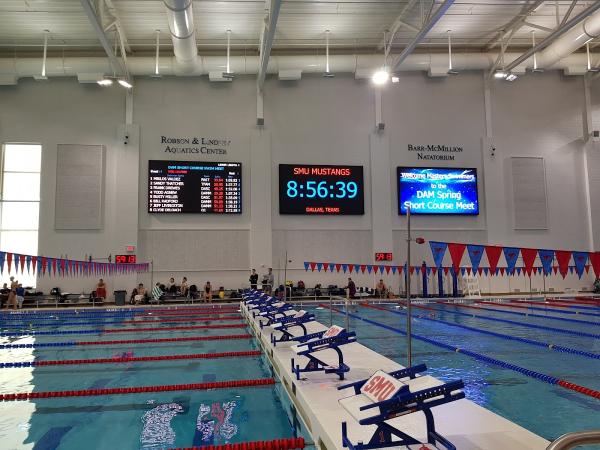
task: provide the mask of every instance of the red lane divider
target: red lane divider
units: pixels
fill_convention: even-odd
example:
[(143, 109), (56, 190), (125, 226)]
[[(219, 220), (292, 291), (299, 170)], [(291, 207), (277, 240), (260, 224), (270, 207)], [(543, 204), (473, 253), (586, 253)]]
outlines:
[(559, 380), (557, 384), (563, 387), (595, 398), (600, 399), (600, 391), (595, 390), (584, 387), (573, 383), (568, 382), (564, 380)]
[(511, 301), (507, 303), (511, 305), (517, 304), (534, 305), (532, 306), (546, 307), (546, 308), (551, 310), (551, 308), (568, 308), (575, 305), (573, 305), (565, 304), (561, 302), (553, 302), (550, 304), (543, 302), (538, 302), (524, 301), (518, 300), (520, 301)]
[(188, 447), (183, 448), (181, 447), (168, 449), (171, 450), (288, 450), (301, 449), (305, 448), (305, 443), (304, 439), (300, 437), (301, 438), (291, 438), (279, 439), (268, 441), (256, 441), (215, 445)]
[(238, 312), (237, 309), (232, 309), (230, 310), (223, 310), (218, 312), (212, 311), (176, 311), (157, 313), (153, 312), (139, 313), (135, 313), (135, 317), (140, 317), (155, 316), (159, 317), (174, 316), (205, 316), (207, 315), (212, 316), (222, 314), (229, 314)]
[(600, 306), (600, 300), (578, 300), (578, 301), (561, 298), (547, 298), (546, 300), (550, 302), (557, 302), (572, 305), (581, 305)]
[(226, 340), (249, 339), (253, 336), (250, 334), (239, 334), (237, 335), (228, 335), (206, 336), (180, 337), (167, 338), (145, 339), (116, 340), (110, 341), (80, 341), (76, 342), (76, 345), (109, 345), (132, 344), (158, 343), (173, 342), (207, 341), (218, 340)]
[(0, 401), (10, 401), (49, 398), (92, 396), (115, 395), (141, 393), (192, 390), (204, 390), (256, 386), (271, 385), (275, 384), (275, 380), (272, 378), (236, 380), (187, 384), (154, 386), (132, 387), (112, 388), (77, 390), (40, 392), (0, 394)]
[(218, 318), (210, 317), (191, 318), (187, 319), (183, 318), (172, 319), (140, 320), (124, 320), (119, 323), (126, 324), (153, 323), (185, 322), (206, 321), (239, 321), (241, 320), (239, 315), (232, 315), (230, 316), (222, 317)]
[(154, 308), (139, 309), (133, 308), (132, 312), (136, 313), (141, 312), (163, 312), (186, 311), (213, 311), (211, 312), (232, 310), (236, 311), (240, 308), (235, 305), (230, 305), (222, 307), (209, 306), (205, 306), (171, 307)]
[(71, 365), (90, 364), (117, 363), (142, 362), (151, 361), (189, 360), (196, 359), (210, 359), (236, 357), (242, 357), (261, 356), (261, 351), (248, 351), (226, 352), (215, 353), (193, 354), (166, 355), (160, 356), (125, 357), (102, 358), (90, 359), (58, 360), (48, 360), (34, 361), (32, 365), (37, 366)]
[(146, 328), (135, 328), (115, 329), (103, 330), (102, 333), (126, 333), (148, 331), (160, 332), (165, 331), (185, 330), (204, 329), (219, 329), (240, 328), (244, 328), (247, 326), (244, 322), (240, 324), (232, 324), (210, 325), (204, 325), (186, 326), (178, 327)]

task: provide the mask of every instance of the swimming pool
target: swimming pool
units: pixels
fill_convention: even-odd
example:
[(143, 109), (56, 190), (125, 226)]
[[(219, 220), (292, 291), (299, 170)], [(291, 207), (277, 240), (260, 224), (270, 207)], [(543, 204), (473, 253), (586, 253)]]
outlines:
[[(483, 354), (495, 359), (584, 386), (591, 389), (600, 390), (600, 360), (590, 355), (600, 355), (600, 322), (591, 317), (590, 323), (563, 322), (545, 318), (524, 316), (504, 312), (497, 312), (486, 309), (476, 310), (458, 306), (431, 304), (422, 309), (415, 308), (412, 329), (413, 334), (440, 343)], [(600, 400), (535, 379), (518, 372), (480, 361), (460, 352), (414, 339), (413, 344), (413, 364), (426, 363), (431, 375), (447, 381), (459, 378), (464, 379), (467, 398), (550, 440), (567, 432), (600, 428)], [(404, 336), (390, 329), (405, 331), (406, 316), (403, 310), (390, 305), (380, 305), (390, 311), (361, 306), (352, 308), (349, 324), (351, 330), (356, 332), (360, 343), (406, 366), (406, 341)], [(475, 331), (480, 330), (582, 350), (591, 354), (586, 357), (574, 354), (553, 351), (548, 348)], [(313, 311), (319, 321), (329, 325), (330, 313), (326, 308)], [(599, 338), (562, 333), (545, 327), (595, 335)], [(344, 326), (344, 313), (333, 314), (334, 323)], [(519, 324), (541, 325), (544, 329), (527, 327)], [(553, 317), (571, 317), (552, 312)], [(514, 323), (489, 319), (510, 320)]]
[[(4, 367), (0, 369), (0, 393), (75, 391), (217, 382), (227, 380), (272, 379), (272, 372), (234, 306), (228, 310), (188, 309), (115, 310), (111, 311), (83, 310), (76, 314), (67, 310), (54, 313), (42, 312), (20, 316), (2, 314), (1, 363), (36, 362), (34, 367)], [(156, 449), (267, 440), (304, 436), (300, 423), (290, 420), (287, 411), (289, 407), (276, 384), (215, 389), (210, 383), (203, 390), (185, 389), (169, 392), (147, 392), (130, 394), (108, 393), (104, 395), (59, 397), (0, 402), (0, 439), (2, 449)], [(128, 357), (128, 362), (94, 362), (89, 360)], [(64, 360), (79, 360), (78, 364), (64, 364)], [(219, 328), (190, 328), (200, 326), (214, 326)]]

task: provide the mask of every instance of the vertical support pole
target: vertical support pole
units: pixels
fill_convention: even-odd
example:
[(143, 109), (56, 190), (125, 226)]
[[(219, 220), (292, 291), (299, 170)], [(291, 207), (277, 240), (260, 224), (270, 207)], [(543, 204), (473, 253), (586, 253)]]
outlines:
[[(329, 297), (329, 302), (330, 320), (330, 328), (333, 324), (333, 308), (332, 299), (332, 295), (330, 292)], [(316, 296), (316, 294), (314, 295)], [(314, 298), (316, 299), (316, 297)]]
[(126, 109), (125, 124), (130, 126), (133, 122), (133, 89), (128, 89), (126, 92)]
[(411, 208), (409, 205), (407, 208), (407, 249), (406, 281), (407, 314), (406, 332), (407, 340), (407, 367), (411, 367), (412, 363), (412, 347), (411, 324), (411, 284), (410, 274), (411, 254), (410, 250), (411, 244), (411, 226), (410, 219), (411, 215), (410, 212)]
[(257, 125), (261, 126), (264, 125), (264, 107), (263, 92), (257, 85), (257, 108), (256, 113), (257, 121)]
[[(287, 296), (287, 281), (286, 283), (287, 277), (287, 272), (288, 256), (287, 249), (285, 252), (284, 275), (284, 279), (283, 281), (284, 289), (284, 295), (283, 300), (285, 303)], [(271, 289), (273, 289), (272, 286)]]
[(444, 295), (443, 280), (442, 269), (440, 268), (439, 267), (437, 275), (438, 277), (438, 293), (439, 297), (443, 297)]
[(428, 298), (428, 286), (427, 267), (425, 262), (424, 262), (421, 267), (422, 277), (423, 288), (423, 292), (422, 294), (424, 298)]
[(458, 297), (458, 275), (457, 271), (454, 270), (454, 268), (451, 268), (452, 281), (453, 291), (453, 297), (456, 298)]

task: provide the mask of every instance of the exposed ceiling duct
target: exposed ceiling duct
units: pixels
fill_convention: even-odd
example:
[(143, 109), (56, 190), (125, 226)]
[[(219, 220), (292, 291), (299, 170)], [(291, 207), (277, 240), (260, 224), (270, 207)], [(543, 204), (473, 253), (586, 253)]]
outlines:
[(202, 70), (198, 63), (198, 56), (192, 4), (193, 0), (163, 0), (166, 8), (168, 21), (176, 63), (175, 70), (178, 74), (200, 74), (197, 72)]
[[(76, 77), (82, 74), (102, 74), (109, 75), (113, 72), (107, 58), (99, 57), (74, 57), (56, 58), (52, 57), (46, 60), (46, 77)], [(356, 78), (368, 78), (381, 66), (381, 54), (370, 55), (329, 55), (329, 70), (333, 73), (354, 73)], [(225, 72), (227, 59), (223, 56), (196, 56), (191, 71), (182, 72), (180, 62), (174, 57), (160, 58), (159, 71), (162, 76), (184, 75), (191, 76), (207, 75), (211, 72)], [(322, 74), (326, 69), (326, 61), (322, 55), (284, 56), (279, 55), (270, 57), (267, 74), (276, 74), (288, 70), (297, 70), (305, 74), (315, 73)], [(13, 84), (18, 78), (38, 76), (40, 72), (41, 62), (40, 58), (0, 58), (0, 84)], [(448, 55), (444, 53), (435, 54), (410, 54), (400, 67), (399, 71), (421, 71), (428, 72), (430, 76), (447, 76), (448, 68)], [(498, 53), (453, 53), (452, 68), (459, 71), (478, 70), (489, 70), (493, 65)], [(240, 75), (257, 75), (260, 62), (259, 56), (232, 56), (230, 60), (230, 71)], [(563, 69), (572, 75), (587, 71), (587, 57), (585, 53), (574, 53), (554, 64), (553, 69)], [(127, 59), (131, 76), (153, 76), (156, 71), (156, 59), (152, 57), (131, 57)], [(504, 57), (508, 63), (517, 58), (520, 54), (508, 53)], [(532, 60), (517, 68), (524, 71), (526, 67), (532, 69)]]

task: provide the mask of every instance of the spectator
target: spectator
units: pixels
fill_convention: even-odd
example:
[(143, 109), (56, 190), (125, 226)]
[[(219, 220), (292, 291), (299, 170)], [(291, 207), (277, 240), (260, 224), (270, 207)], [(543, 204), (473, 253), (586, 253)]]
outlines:
[(225, 291), (223, 286), (222, 286), (218, 288), (220, 289), (219, 290), (218, 295), (220, 299), (224, 299), (225, 297)]
[(268, 268), (268, 273), (263, 276), (263, 290), (264, 290), (266, 294), (271, 295), (274, 283), (274, 276), (272, 270), (272, 268)]
[(160, 303), (160, 300), (163, 295), (163, 290), (162, 292), (161, 286), (159, 282), (158, 281), (152, 290), (152, 298), (156, 303)]
[(376, 295), (380, 298), (385, 298), (387, 294), (387, 287), (381, 278), (377, 284), (376, 283), (375, 291)]
[(17, 308), (16, 297), (16, 289), (18, 285), (18, 283), (14, 278), (14, 276), (10, 276), (10, 290), (8, 294), (7, 303), (6, 308), (9, 309), (11, 305), (16, 309)]
[(594, 283), (593, 286), (593, 292), (599, 294), (600, 294), (600, 278), (597, 278)]
[(321, 290), (322, 287), (321, 284), (316, 284), (314, 290), (315, 295), (316, 297), (320, 297), (322, 293)]
[(276, 290), (275, 295), (279, 300), (283, 300), (283, 299), (285, 296), (285, 289), (284, 285), (280, 285)]
[(146, 301), (148, 294), (146, 289), (142, 283), (140, 283), (137, 288), (133, 290), (137, 292), (134, 298), (134, 300), (135, 304), (146, 303)]
[(96, 298), (102, 299), (106, 299), (107, 294), (105, 293), (107, 292), (106, 285), (103, 279), (99, 279), (99, 281), (96, 286)]
[(180, 288), (181, 295), (185, 297), (187, 297), (189, 292), (189, 286), (188, 282), (187, 277), (183, 277)]
[(172, 294), (176, 294), (178, 290), (173, 277), (171, 277), (168, 284), (167, 285), (167, 291)]
[(257, 288), (258, 278), (258, 274), (257, 274), (255, 269), (252, 269), (251, 274), (249, 278), (250, 286), (251, 289), (256, 290)]
[(2, 289), (0, 289), (0, 307), (2, 307), (3, 306), (5, 302), (7, 302), (10, 293), (10, 289), (8, 287), (7, 283), (4, 283)]
[(19, 283), (16, 289), (16, 296), (17, 304), (19, 309), (22, 309), (23, 304), (24, 300), (25, 289), (23, 288), (21, 283)]
[(208, 302), (212, 302), (212, 287), (210, 281), (207, 281), (204, 287), (204, 300)]
[(347, 286), (344, 288), (348, 290), (348, 295), (350, 299), (354, 299), (356, 295), (356, 286), (353, 280), (349, 277)]

